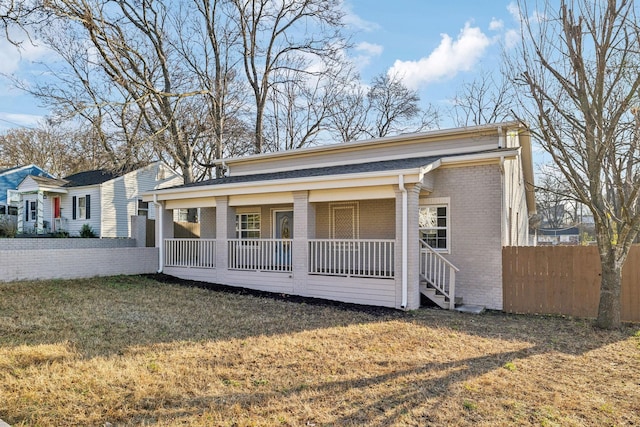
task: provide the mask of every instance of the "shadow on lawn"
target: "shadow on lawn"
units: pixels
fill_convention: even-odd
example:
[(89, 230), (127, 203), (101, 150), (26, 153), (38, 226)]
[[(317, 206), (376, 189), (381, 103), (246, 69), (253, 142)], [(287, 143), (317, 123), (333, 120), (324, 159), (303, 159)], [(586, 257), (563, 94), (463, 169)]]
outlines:
[[(216, 396), (197, 395), (186, 401), (168, 402), (166, 398), (156, 399), (146, 397), (143, 402), (131, 402), (134, 407), (141, 408), (135, 418), (141, 421), (149, 420), (157, 409), (162, 408), (165, 416), (176, 421), (201, 416), (204, 408), (223, 414), (228, 412), (230, 417), (236, 417), (228, 411), (230, 406), (236, 405), (254, 417), (265, 416), (270, 413), (270, 404), (274, 401), (288, 401), (290, 406), (277, 402), (281, 412), (303, 417), (300, 407), (318, 407), (323, 402), (330, 402), (337, 396), (357, 396), (333, 401), (337, 406), (326, 405), (320, 412), (324, 415), (303, 420), (287, 420), (295, 425), (302, 421), (308, 425), (357, 425), (388, 426), (397, 425), (403, 414), (416, 409), (420, 411), (420, 415), (413, 413), (411, 418), (427, 425), (435, 421), (432, 417), (449, 396), (451, 387), (457, 383), (461, 383), (502, 367), (505, 361), (532, 356), (539, 353), (535, 348), (506, 352), (448, 362), (437, 362), (354, 380), (328, 381), (295, 389), (269, 392), (233, 392)], [(356, 397), (369, 393), (372, 388), (377, 395), (375, 399)], [(190, 411), (184, 408), (199, 408)]]
[[(151, 275), (144, 278), (127, 276), (81, 281), (64, 281), (42, 282), (30, 286), (34, 293), (23, 295), (17, 285), (12, 292), (0, 292), (0, 327), (0, 346), (10, 346), (48, 344), (68, 342), (84, 357), (121, 355), (136, 347), (184, 341), (195, 342), (211, 342), (260, 336), (269, 336), (357, 324), (395, 320), (407, 322), (420, 326), (475, 335), (485, 338), (523, 341), (542, 351), (551, 350), (571, 354), (580, 354), (626, 338), (635, 331), (629, 326), (620, 331), (609, 332), (594, 329), (589, 320), (545, 316), (511, 315), (495, 312), (473, 315), (434, 309), (422, 309), (411, 312), (256, 291), (248, 289), (183, 280), (164, 275)], [(158, 288), (157, 283), (202, 288), (212, 291), (185, 296), (180, 287)], [(246, 299), (234, 295), (258, 297)]]
[[(372, 321), (401, 320), (432, 328), (447, 328), (485, 338), (494, 339), (518, 340), (530, 343), (543, 351), (551, 350), (573, 355), (578, 355), (628, 338), (640, 328), (639, 324), (625, 324), (620, 330), (608, 331), (598, 329), (593, 326), (595, 320), (554, 315), (509, 314), (491, 310), (479, 315), (470, 314), (432, 308), (422, 308), (416, 311), (406, 312), (390, 308), (355, 304), (291, 295), (273, 293), (249, 289), (181, 279), (162, 274), (156, 274), (146, 276), (159, 282), (200, 288), (220, 292), (239, 295), (248, 295), (310, 306), (328, 307), (369, 317)], [(330, 327), (339, 325), (328, 322), (318, 327)], [(293, 328), (290, 332), (300, 332), (306, 328)], [(356, 318), (353, 323), (360, 323), (362, 318)]]

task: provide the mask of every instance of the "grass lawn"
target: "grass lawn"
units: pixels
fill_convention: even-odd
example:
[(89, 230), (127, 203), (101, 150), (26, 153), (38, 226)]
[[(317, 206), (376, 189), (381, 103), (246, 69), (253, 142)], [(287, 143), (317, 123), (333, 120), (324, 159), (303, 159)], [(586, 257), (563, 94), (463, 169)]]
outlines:
[(98, 279), (0, 284), (0, 418), (12, 425), (68, 426), (154, 425), (251, 426), (382, 426), (471, 425), (617, 426), (640, 425), (640, 325), (628, 325), (622, 331), (608, 332), (593, 329), (589, 321), (550, 317), (519, 316), (490, 313), (478, 316), (429, 309), (407, 312), (327, 304), (310, 304), (281, 299), (186, 287), (142, 277), (115, 277)]

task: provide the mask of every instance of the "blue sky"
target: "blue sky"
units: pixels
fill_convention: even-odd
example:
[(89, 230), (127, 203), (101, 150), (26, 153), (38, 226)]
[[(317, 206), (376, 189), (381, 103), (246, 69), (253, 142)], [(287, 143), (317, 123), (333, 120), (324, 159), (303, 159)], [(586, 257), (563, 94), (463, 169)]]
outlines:
[[(482, 2), (475, 0), (437, 1), (429, 0), (386, 0), (382, 1), (362, 0), (345, 0), (346, 20), (350, 31), (354, 32), (354, 48), (350, 55), (356, 63), (365, 82), (380, 73), (395, 72), (403, 78), (406, 85), (419, 91), (422, 101), (446, 107), (447, 101), (462, 83), (473, 80), (481, 70), (498, 71), (503, 47), (508, 48), (517, 38), (517, 21), (515, 17), (515, 4), (511, 1)], [(38, 107), (38, 102), (10, 87), (8, 81), (0, 76), (0, 131), (17, 126), (32, 127), (48, 111)], [(21, 54), (0, 37), (0, 72), (11, 73), (27, 77), (36, 70), (35, 62), (48, 60), (46, 49), (25, 43)]]

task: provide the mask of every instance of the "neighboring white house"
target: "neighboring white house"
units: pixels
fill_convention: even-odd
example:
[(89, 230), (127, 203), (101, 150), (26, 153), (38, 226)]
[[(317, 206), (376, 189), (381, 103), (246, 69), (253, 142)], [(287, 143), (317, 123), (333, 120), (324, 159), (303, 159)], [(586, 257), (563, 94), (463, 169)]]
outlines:
[(154, 206), (142, 200), (141, 194), (151, 190), (178, 185), (183, 182), (181, 176), (160, 161), (123, 174), (105, 170), (97, 170), (82, 172), (60, 179), (28, 175), (18, 186), (20, 200), (18, 206), (18, 233), (29, 233), (42, 234), (46, 232), (67, 232), (71, 235), (78, 235), (83, 225), (88, 224), (99, 237), (130, 237), (130, 216), (135, 215), (144, 215), (154, 219), (155, 213)]
[[(414, 310), (421, 305), (421, 294), (444, 308), (453, 308), (457, 300), (494, 309), (502, 309), (502, 246), (528, 244), (528, 218), (535, 210), (531, 149), (529, 130), (514, 122), (434, 131), (229, 159), (220, 164), (229, 168), (227, 177), (146, 193), (143, 199), (158, 205), (156, 240), (160, 255), (159, 266), (165, 273), (177, 277), (281, 293)], [(173, 209), (200, 208), (200, 239), (173, 239)]]

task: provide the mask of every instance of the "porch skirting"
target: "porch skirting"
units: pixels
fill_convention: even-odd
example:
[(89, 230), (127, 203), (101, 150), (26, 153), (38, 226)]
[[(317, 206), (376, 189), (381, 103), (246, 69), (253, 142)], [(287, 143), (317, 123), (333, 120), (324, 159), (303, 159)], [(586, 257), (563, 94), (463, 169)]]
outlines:
[[(389, 307), (396, 307), (396, 281), (392, 279), (373, 279), (369, 278), (315, 275), (304, 275), (303, 279), (297, 282), (293, 273), (279, 272), (244, 271), (225, 270), (223, 274), (216, 269), (192, 267), (165, 267), (163, 272), (168, 275), (183, 279), (245, 288), (262, 291), (317, 298), (351, 303)], [(302, 293), (295, 290), (301, 288), (300, 281), (306, 281), (306, 292)]]

